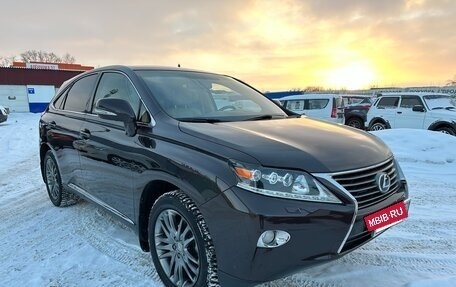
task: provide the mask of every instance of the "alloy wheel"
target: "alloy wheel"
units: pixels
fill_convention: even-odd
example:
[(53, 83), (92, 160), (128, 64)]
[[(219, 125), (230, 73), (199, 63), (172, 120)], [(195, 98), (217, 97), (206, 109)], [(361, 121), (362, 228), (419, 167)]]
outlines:
[(56, 199), (59, 197), (59, 191), (58, 174), (57, 167), (53, 160), (49, 159), (46, 162), (46, 183), (48, 187), (49, 192), (52, 197)]
[(198, 278), (200, 263), (198, 248), (194, 234), (189, 224), (185, 218), (175, 210), (169, 209), (164, 209), (159, 215), (155, 224), (154, 234), (156, 250), (161, 266), (169, 279), (176, 286), (193, 286)]

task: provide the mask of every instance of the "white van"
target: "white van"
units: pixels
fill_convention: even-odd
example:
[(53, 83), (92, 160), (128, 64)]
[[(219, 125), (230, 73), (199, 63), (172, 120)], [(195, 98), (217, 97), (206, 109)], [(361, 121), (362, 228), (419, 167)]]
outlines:
[(296, 113), (328, 121), (344, 124), (344, 113), (342, 96), (338, 94), (302, 94), (300, 95), (295, 95), (283, 97), (278, 99), (285, 108)]

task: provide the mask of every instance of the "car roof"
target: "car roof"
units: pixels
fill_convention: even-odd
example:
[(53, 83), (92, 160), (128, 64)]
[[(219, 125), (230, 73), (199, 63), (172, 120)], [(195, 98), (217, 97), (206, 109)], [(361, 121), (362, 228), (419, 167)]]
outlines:
[(378, 97), (391, 96), (411, 95), (422, 96), (430, 95), (434, 95), (451, 96), (448, 94), (443, 93), (427, 92), (411, 92), (405, 91), (403, 92), (394, 92), (380, 93), (379, 92)]
[(109, 65), (111, 66), (106, 66), (95, 69), (90, 71), (90, 72), (94, 72), (108, 70), (116, 70), (143, 71), (149, 70), (166, 71), (178, 71), (195, 72), (211, 74), (223, 75), (221, 74), (194, 69), (178, 67), (165, 66), (143, 65), (125, 66), (127, 65)]
[(298, 94), (300, 95), (295, 95), (287, 96), (280, 98), (277, 99), (280, 100), (292, 100), (311, 99), (325, 99), (338, 97), (342, 97), (342, 95), (340, 94)]

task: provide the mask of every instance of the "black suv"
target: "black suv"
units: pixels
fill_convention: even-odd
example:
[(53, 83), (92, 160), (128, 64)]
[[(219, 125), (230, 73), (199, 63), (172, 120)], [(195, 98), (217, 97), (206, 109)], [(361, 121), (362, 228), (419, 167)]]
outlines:
[[(305, 267), (336, 259), (369, 241), (390, 226), (405, 218), (409, 202), (406, 180), (390, 150), (373, 135), (326, 122), (291, 115), (253, 88), (230, 76), (174, 68), (112, 66), (93, 70), (77, 76), (64, 84), (41, 117), (40, 124), (40, 154), (42, 175), (51, 201), (55, 206), (66, 206), (76, 203), (82, 197), (106, 209), (132, 228), (138, 235), (140, 245), (144, 251), (150, 251), (157, 271), (166, 286), (237, 286), (252, 285), (287, 275)], [(388, 216), (391, 209), (402, 217)]]
[(345, 125), (364, 130), (366, 128), (364, 123), (365, 123), (367, 118), (367, 114), (372, 104), (372, 100), (370, 97), (362, 96), (343, 96), (344, 106), (344, 111)]

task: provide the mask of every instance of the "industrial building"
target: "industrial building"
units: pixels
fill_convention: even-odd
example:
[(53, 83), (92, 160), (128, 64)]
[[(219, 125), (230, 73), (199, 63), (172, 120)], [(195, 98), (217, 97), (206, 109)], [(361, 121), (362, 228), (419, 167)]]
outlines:
[(9, 67), (0, 67), (0, 105), (9, 108), (10, 112), (41, 112), (45, 109), (59, 87), (67, 80), (85, 71), (93, 69), (95, 67), (83, 66), (78, 64), (48, 63), (30, 62), (32, 63), (15, 62)]

